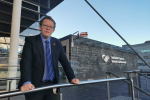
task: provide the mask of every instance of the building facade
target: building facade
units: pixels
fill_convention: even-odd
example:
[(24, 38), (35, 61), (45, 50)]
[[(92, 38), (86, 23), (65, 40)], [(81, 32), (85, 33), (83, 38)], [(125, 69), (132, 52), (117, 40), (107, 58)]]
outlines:
[(106, 78), (106, 74), (104, 74), (108, 71), (111, 71), (117, 74), (122, 77), (127, 75), (122, 72), (124, 71), (137, 70), (137, 57), (135, 53), (133, 51), (124, 49), (121, 47), (120, 47), (97, 41), (86, 38), (82, 38), (76, 39), (76, 37), (73, 38), (76, 40), (73, 40), (74, 44), (74, 47), (71, 47), (72, 37), (72, 35), (70, 35), (63, 38), (61, 38), (62, 43), (66, 51), (66, 53), (68, 56), (68, 58), (77, 77), (78, 78), (83, 81), (92, 80)]
[[(150, 65), (150, 41), (147, 41), (144, 43), (133, 45), (131, 45), (137, 52), (138, 53), (144, 58), (146, 62)], [(138, 69), (143, 70), (150, 70), (150, 69), (139, 57), (137, 61), (138, 67)], [(126, 45), (121, 46), (126, 49), (131, 49)]]

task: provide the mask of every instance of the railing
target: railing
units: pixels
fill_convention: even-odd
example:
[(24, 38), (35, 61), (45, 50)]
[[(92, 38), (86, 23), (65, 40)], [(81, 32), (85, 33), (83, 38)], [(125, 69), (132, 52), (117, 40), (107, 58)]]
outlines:
[[(0, 97), (1, 98), (13, 96), (17, 95), (21, 95), (22, 94), (34, 92), (43, 90), (55, 88), (67, 87), (72, 86), (77, 86), (77, 84), (74, 84), (66, 83), (64, 84), (57, 84), (43, 87), (37, 88), (33, 89), (35, 90), (30, 90), (25, 92), (17, 91), (9, 93), (1, 94)], [(129, 78), (123, 77), (119, 78), (115, 78), (107, 79), (96, 80), (90, 81), (84, 81), (80, 82), (80, 84), (79, 85), (92, 84), (94, 83), (107, 82), (121, 80), (130, 80), (132, 89), (132, 100), (135, 100), (134, 93), (133, 80)], [(109, 93), (110, 95), (109, 90), (109, 84), (107, 84), (107, 91), (108, 89), (107, 94), (107, 99), (110, 100), (110, 96)], [(62, 98), (60, 99), (62, 100)]]
[[(137, 85), (133, 85), (137, 90), (138, 93), (137, 94), (138, 100), (140, 99), (139, 95), (139, 91), (140, 91), (149, 96), (150, 96), (150, 93), (149, 93), (146, 91), (138, 87), (138, 85), (136, 86)], [(128, 80), (122, 80), (128, 84), (129, 93), (131, 94), (131, 84), (132, 86), (131, 82), (127, 81)], [(108, 75), (110, 75), (111, 74), (116, 77), (118, 78), (121, 77), (116, 74), (110, 71), (109, 71), (105, 73)], [(128, 72), (129, 73), (131, 73), (133, 71), (128, 71)], [(131, 78), (132, 80), (132, 76), (131, 74)], [(136, 74), (136, 78), (137, 80), (137, 76)], [(129, 78), (129, 74), (126, 75), (128, 75)], [(126, 72), (125, 70), (126, 74), (127, 72), (127, 71)], [(136, 80), (136, 82), (137, 82), (137, 81)]]
[[(127, 73), (128, 78), (129, 76), (132, 77), (132, 73), (135, 73), (136, 74), (136, 78), (137, 86), (139, 86), (141, 89), (141, 82), (140, 75), (145, 77), (146, 79), (146, 86), (148, 91), (148, 84), (147, 79), (150, 79), (150, 77), (147, 77), (147, 73), (150, 73), (150, 72), (140, 72), (140, 70), (136, 70), (132, 71), (124, 71), (124, 73)], [(144, 75), (140, 73), (145, 73), (145, 75)]]
[[(8, 82), (9, 87), (8, 91), (10, 92), (11, 88), (11, 84), (12, 80), (20, 80), (20, 78), (16, 77), (14, 78), (1, 78), (0, 81), (8, 81), (9, 79), (9, 84)], [(8, 99), (9, 100), (10, 100), (9, 96)]]
[[(150, 79), (150, 77), (147, 77), (147, 73), (150, 73), (150, 72), (142, 72), (134, 71), (138, 74), (139, 78), (139, 85), (140, 89), (141, 87), (140, 75), (145, 77), (146, 79), (146, 85), (148, 91), (148, 84), (147, 79)], [(145, 73), (145, 75), (144, 75), (140, 73)]]
[[(149, 80), (150, 78), (146, 76), (148, 75), (147, 74), (149, 72), (141, 72), (146, 74), (147, 75), (145, 75), (141, 74), (140, 71), (141, 70), (135, 70), (131, 71), (124, 71), (125, 74), (126, 72), (129, 77), (129, 73), (131, 78), (132, 78), (132, 73), (135, 73), (136, 75), (136, 85), (140, 87), (141, 89), (141, 82), (140, 75), (144, 76), (146, 79), (146, 86), (148, 91), (148, 88), (147, 77)], [(140, 98), (139, 95), (139, 90), (137, 89), (138, 98)]]

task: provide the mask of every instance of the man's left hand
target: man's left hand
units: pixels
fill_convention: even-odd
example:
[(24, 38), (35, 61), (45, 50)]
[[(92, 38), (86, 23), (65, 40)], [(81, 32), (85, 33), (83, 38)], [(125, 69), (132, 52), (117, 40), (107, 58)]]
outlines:
[(72, 79), (71, 84), (79, 84), (79, 79)]

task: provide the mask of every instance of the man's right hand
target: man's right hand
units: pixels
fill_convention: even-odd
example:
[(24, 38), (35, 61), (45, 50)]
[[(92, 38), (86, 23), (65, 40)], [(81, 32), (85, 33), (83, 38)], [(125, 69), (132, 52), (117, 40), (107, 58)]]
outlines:
[(32, 90), (35, 88), (33, 84), (27, 83), (28, 84), (24, 84), (21, 88), (22, 93), (23, 92), (27, 91)]

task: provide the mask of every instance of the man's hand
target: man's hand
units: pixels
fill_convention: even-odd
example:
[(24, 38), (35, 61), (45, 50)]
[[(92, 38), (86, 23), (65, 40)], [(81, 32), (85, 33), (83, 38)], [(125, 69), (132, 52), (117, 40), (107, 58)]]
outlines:
[(79, 79), (72, 79), (71, 84), (79, 84)]
[(24, 85), (21, 87), (21, 90), (22, 92), (32, 90), (35, 88), (33, 84), (28, 83)]

